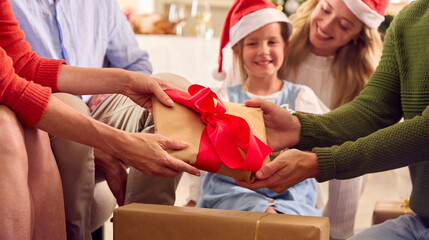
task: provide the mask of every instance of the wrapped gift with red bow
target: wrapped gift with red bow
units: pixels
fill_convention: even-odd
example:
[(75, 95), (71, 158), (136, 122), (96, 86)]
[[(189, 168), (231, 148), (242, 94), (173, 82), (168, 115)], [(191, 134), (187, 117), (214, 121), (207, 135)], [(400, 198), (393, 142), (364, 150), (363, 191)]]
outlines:
[(202, 170), (223, 175), (250, 182), (255, 181), (254, 172), (260, 169), (263, 164), (269, 162), (269, 155), (272, 149), (266, 145), (266, 135), (262, 111), (258, 108), (250, 108), (240, 104), (221, 101), (211, 89), (196, 84), (190, 86), (187, 92), (174, 89), (164, 90), (176, 103), (174, 107), (167, 107), (161, 104), (156, 98), (152, 98), (155, 127), (155, 132), (173, 139), (183, 140), (189, 144), (187, 148), (180, 150), (167, 150), (171, 155), (189, 163)]

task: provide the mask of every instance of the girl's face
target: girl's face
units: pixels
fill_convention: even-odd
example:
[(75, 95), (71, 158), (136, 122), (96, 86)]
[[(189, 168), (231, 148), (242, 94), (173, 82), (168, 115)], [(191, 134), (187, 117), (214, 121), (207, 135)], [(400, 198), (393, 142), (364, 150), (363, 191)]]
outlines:
[(254, 31), (245, 37), (243, 41), (243, 63), (249, 77), (250, 78), (258, 77), (259, 78), (276, 77), (278, 71), (281, 67), (283, 63), (286, 44), (281, 34), (281, 23), (270, 23)]
[(312, 46), (312, 52), (317, 55), (324, 56), (332, 55), (341, 47), (347, 44), (353, 39), (357, 39), (363, 27), (363, 23), (351, 12), (342, 0), (320, 0), (310, 17), (310, 42)]

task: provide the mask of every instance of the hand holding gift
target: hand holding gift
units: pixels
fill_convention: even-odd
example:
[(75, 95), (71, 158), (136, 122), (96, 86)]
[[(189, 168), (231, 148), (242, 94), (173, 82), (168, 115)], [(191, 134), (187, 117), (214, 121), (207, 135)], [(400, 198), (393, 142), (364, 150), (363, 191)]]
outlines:
[(165, 107), (153, 98), (153, 104), (156, 132), (171, 138), (182, 140), (190, 143), (188, 148), (180, 150), (169, 150), (170, 154), (195, 166), (200, 169), (228, 176), (249, 182), (254, 181), (254, 174), (263, 164), (269, 161), (268, 156), (272, 149), (265, 145), (266, 141), (265, 128), (261, 109), (255, 108), (249, 108), (244, 105), (226, 102), (222, 103), (218, 97), (208, 88), (197, 85), (193, 85), (188, 88), (189, 93), (180, 90), (170, 89), (165, 91), (177, 104), (173, 107)]

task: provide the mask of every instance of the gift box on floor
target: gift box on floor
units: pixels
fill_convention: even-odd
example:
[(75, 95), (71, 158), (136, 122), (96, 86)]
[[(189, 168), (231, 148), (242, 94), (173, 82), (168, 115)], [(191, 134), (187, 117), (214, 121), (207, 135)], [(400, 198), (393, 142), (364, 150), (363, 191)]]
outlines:
[(272, 150), (266, 145), (266, 135), (263, 115), (261, 109), (247, 107), (241, 104), (226, 102), (221, 102), (211, 90), (198, 85), (190, 85), (188, 92), (178, 90), (165, 90), (176, 103), (174, 107), (167, 107), (163, 105), (156, 99), (152, 98), (153, 111), (155, 126), (155, 132), (168, 137), (185, 141), (190, 144), (187, 148), (180, 150), (168, 150), (171, 155), (187, 162), (203, 170), (228, 176), (249, 182), (254, 181), (254, 174), (261, 166), (269, 161), (269, 154)]
[(139, 240), (143, 239), (156, 240), (230, 240), (239, 240), (243, 239), (250, 240), (258, 239), (259, 240), (274, 240), (278, 239), (287, 240), (328, 240), (330, 228), (328, 218), (324, 217), (315, 217), (239, 211), (213, 209), (181, 207), (133, 203), (119, 208), (115, 209), (113, 218), (114, 240)]
[(409, 214), (414, 214), (414, 213), (409, 207), (408, 200), (403, 200), (405, 201), (377, 201), (374, 209), (372, 223), (373, 225), (382, 223), (383, 222), (390, 219), (394, 219), (400, 216), (400, 215)]

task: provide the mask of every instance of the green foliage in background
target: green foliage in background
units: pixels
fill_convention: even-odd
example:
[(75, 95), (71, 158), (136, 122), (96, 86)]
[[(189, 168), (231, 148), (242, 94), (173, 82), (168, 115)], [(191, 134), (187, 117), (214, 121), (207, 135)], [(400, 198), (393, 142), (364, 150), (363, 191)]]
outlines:
[(390, 25), (394, 18), (394, 16), (389, 14), (386, 14), (385, 17), (385, 19), (381, 24), (378, 29), (379, 32), (383, 34), (385, 34)]

